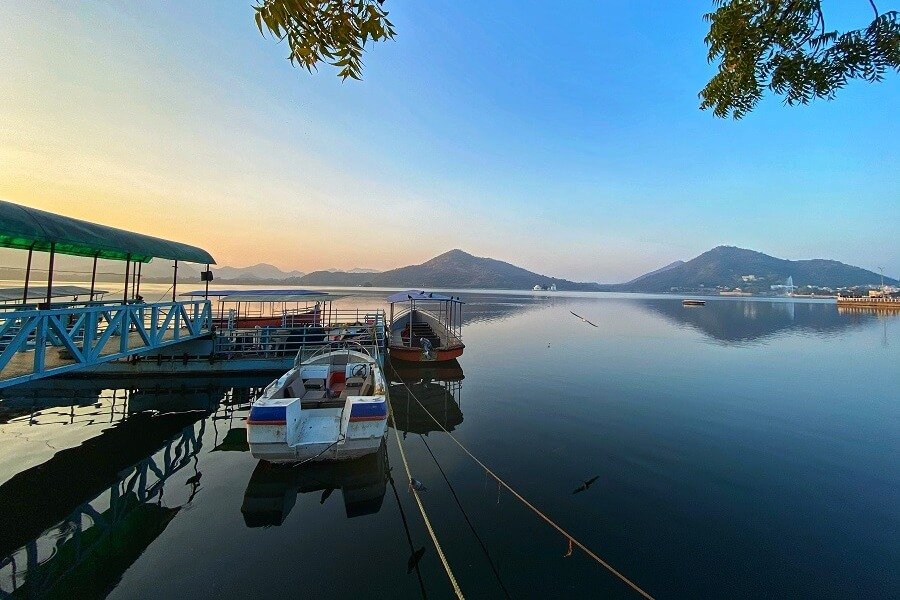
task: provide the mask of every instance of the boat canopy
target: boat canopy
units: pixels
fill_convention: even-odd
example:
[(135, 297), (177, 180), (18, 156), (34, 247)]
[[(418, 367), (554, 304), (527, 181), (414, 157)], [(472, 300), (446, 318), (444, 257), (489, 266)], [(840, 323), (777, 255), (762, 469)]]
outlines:
[[(52, 286), (50, 297), (66, 297), (87, 296), (92, 293), (90, 289), (85, 287), (66, 285), (60, 286)], [(4, 288), (0, 289), (0, 301), (22, 301), (25, 291), (24, 287), (15, 287), (13, 288)], [(27, 298), (32, 299), (47, 299), (47, 290), (45, 286), (37, 287), (29, 286)], [(93, 296), (101, 296), (107, 294), (107, 291), (94, 289)]]
[(155, 258), (202, 264), (215, 264), (213, 257), (206, 251), (194, 246), (102, 225), (0, 200), (0, 247), (49, 252), (53, 249), (57, 253), (61, 254), (146, 263)]
[(210, 290), (207, 294), (206, 290), (196, 290), (179, 294), (183, 296), (198, 296), (219, 297), (221, 302), (310, 302), (326, 300), (334, 300), (342, 297), (336, 295), (314, 290), (290, 289), (260, 289), (258, 290)]
[(420, 301), (429, 301), (463, 303), (459, 298), (443, 294), (418, 290), (408, 290), (390, 295), (386, 300), (390, 303), (406, 302), (411, 300)]

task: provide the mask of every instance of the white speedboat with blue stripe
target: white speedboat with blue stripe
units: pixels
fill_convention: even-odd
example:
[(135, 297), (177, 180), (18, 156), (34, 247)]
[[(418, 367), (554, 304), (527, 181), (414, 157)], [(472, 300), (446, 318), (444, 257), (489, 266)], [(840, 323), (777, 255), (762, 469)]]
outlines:
[(345, 340), (337, 350), (331, 344), (293, 368), (268, 386), (252, 406), (247, 422), (247, 435), (251, 453), (255, 458), (278, 463), (292, 463), (307, 461), (347, 460), (377, 452), (387, 431), (387, 389), (382, 369), (378, 361), (361, 346)]

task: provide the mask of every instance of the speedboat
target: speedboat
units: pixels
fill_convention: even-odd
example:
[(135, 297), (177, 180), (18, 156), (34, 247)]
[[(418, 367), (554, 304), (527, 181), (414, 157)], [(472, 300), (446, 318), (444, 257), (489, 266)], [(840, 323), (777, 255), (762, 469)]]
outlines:
[(252, 406), (247, 421), (247, 437), (251, 453), (255, 458), (276, 463), (346, 460), (377, 452), (387, 431), (387, 389), (381, 365), (363, 346), (353, 341), (346, 340), (324, 346), (309, 358), (301, 362), (295, 361), (295, 366), (268, 386)]
[(683, 306), (705, 306), (706, 303), (705, 300), (693, 299), (684, 299), (682, 302)]

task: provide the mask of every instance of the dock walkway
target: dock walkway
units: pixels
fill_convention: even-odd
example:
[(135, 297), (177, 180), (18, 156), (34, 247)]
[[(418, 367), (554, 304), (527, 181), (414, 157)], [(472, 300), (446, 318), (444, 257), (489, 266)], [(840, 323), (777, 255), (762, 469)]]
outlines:
[(150, 304), (143, 303), (90, 306), (43, 310), (9, 311), (0, 315), (0, 388), (80, 369), (88, 369), (112, 360), (154, 352), (169, 346), (207, 336), (211, 331), (211, 310), (209, 301), (191, 301)]

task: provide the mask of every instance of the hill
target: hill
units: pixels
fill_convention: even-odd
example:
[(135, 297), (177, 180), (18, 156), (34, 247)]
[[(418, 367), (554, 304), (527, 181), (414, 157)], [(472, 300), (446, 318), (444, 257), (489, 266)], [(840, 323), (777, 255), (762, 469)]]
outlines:
[[(819, 259), (794, 261), (778, 258), (751, 250), (728, 246), (718, 246), (686, 262), (677, 262), (623, 284), (604, 287), (621, 291), (650, 292), (690, 292), (713, 289), (718, 287), (729, 288), (739, 287), (747, 291), (768, 292), (771, 285), (782, 285), (790, 276), (796, 286), (813, 286), (833, 288), (880, 284), (881, 276), (871, 271), (832, 260)], [(896, 280), (885, 278), (885, 283), (896, 284)]]
[(357, 273), (318, 271), (291, 280), (291, 284), (317, 286), (423, 287), (448, 288), (532, 289), (536, 285), (556, 285), (559, 290), (573, 290), (590, 291), (599, 289), (598, 284), (574, 282), (535, 273), (503, 261), (472, 255), (456, 248), (421, 264), (407, 266), (378, 273)]
[(629, 282), (628, 285), (638, 285), (642, 281), (648, 280), (654, 276), (659, 274), (681, 266), (681, 265), (685, 264), (683, 260), (678, 260), (662, 267), (647, 273)]
[(305, 273), (298, 271), (292, 271), (286, 272), (273, 265), (265, 263), (260, 263), (246, 267), (240, 267), (218, 266), (213, 268), (214, 276), (216, 280), (223, 281), (274, 281), (283, 280), (294, 277), (302, 277)]

